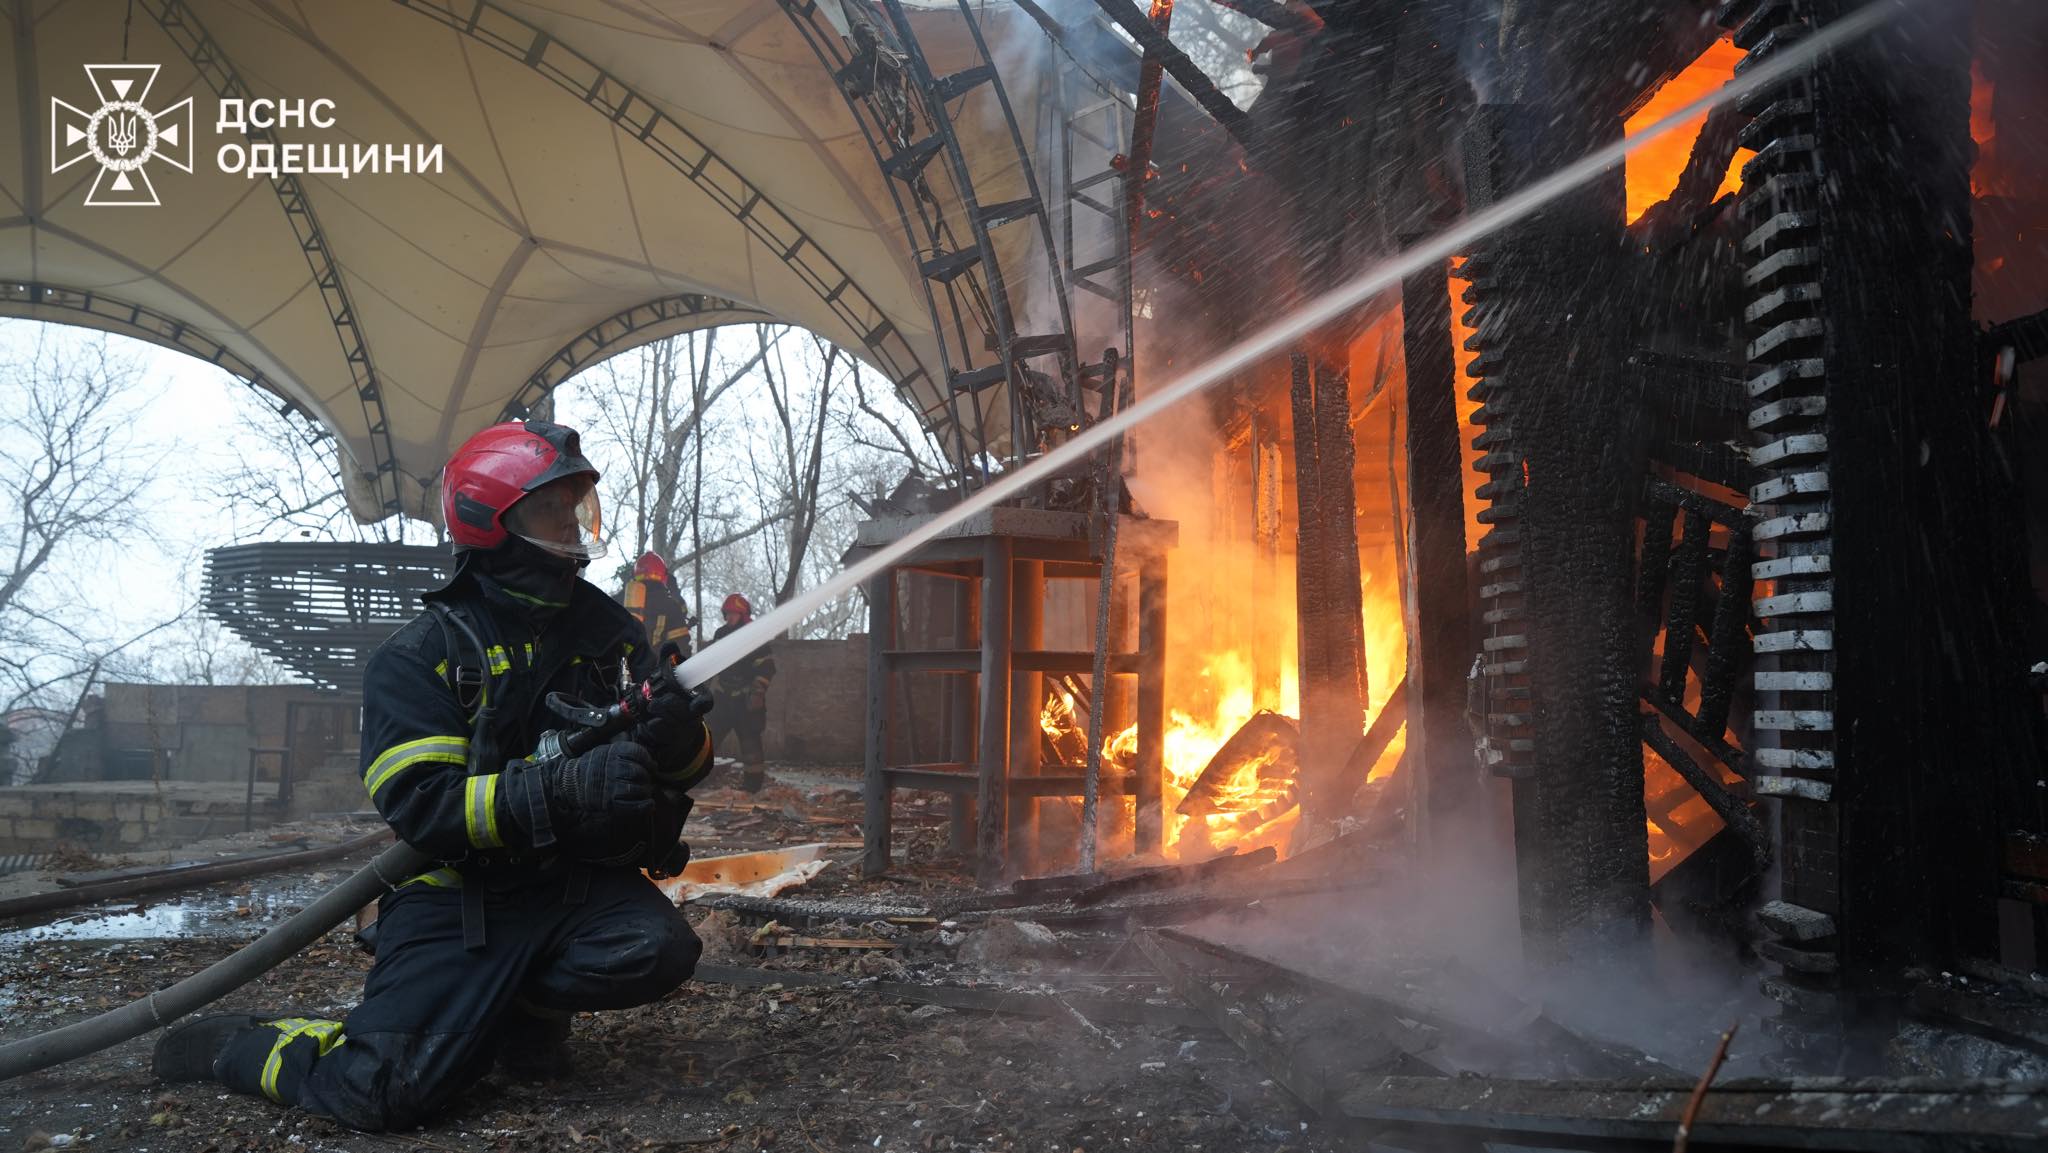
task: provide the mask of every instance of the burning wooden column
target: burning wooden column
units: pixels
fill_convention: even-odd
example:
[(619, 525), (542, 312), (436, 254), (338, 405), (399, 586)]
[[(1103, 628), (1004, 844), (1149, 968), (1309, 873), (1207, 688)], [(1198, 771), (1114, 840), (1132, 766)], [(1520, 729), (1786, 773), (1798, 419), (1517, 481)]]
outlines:
[[(1505, 231), (1479, 257), (1474, 287), (1488, 299), (1481, 328), (1484, 406), (1474, 419), (1485, 426), (1489, 536), (1482, 568), (1497, 604), (1487, 612), (1488, 739), (1500, 758), (1494, 768), (1513, 777), (1517, 869), (1526, 951), (1541, 964), (1586, 949), (1629, 948), (1647, 929), (1650, 910), (1633, 609), (1634, 503), (1647, 464), (1620, 348), (1635, 303), (1618, 278), (1624, 254), (1624, 188), (1619, 168), (1602, 181)], [(1513, 103), (1484, 109), (1467, 140), (1473, 206), (1519, 189), (1620, 135), (1619, 107), (1629, 90), (1593, 29), (1612, 26), (1613, 5), (1593, 0), (1510, 9), (1502, 24), (1503, 95)]]
[[(1934, 6), (1825, 59), (1745, 109), (1755, 115), (1743, 141), (1761, 150), (1745, 171), (1741, 202), (1755, 459), (1769, 478), (1750, 493), (1757, 506), (1755, 789), (1780, 801), (1781, 897), (1763, 909), (1764, 955), (1784, 967), (1764, 988), (1784, 1006), (1771, 1026), (1794, 1066), (1854, 1072), (1882, 1060), (1882, 1044), (1911, 966), (1946, 967), (1957, 955), (1991, 956), (1998, 863), (1992, 797), (2001, 782), (2040, 776), (2016, 636), (2021, 587), (2006, 548), (1987, 397), (1979, 392), (1970, 309), (1971, 230), (1968, 36), (1959, 30), (1956, 6)], [(1738, 5), (1736, 43), (1757, 59), (1865, 5), (1852, 0), (1816, 0), (1798, 5)]]
[(1441, 265), (1404, 279), (1402, 292), (1407, 410), (1408, 565), (1407, 632), (1409, 639), (1406, 680), (1407, 732), (1405, 755), (1413, 791), (1417, 833), (1427, 838), (1437, 822), (1463, 809), (1477, 790), (1471, 737), (1465, 723), (1466, 681), (1471, 645), (1465, 559), (1462, 459), (1455, 400), (1456, 374), (1451, 338), (1447, 269)]
[(1298, 513), (1297, 558), (1297, 611), (1303, 741), (1301, 751), (1304, 821), (1334, 819), (1349, 796), (1338, 777), (1362, 730), (1367, 691), (1363, 650), (1363, 609), (1355, 511), (1354, 464), (1348, 375), (1340, 348), (1335, 355), (1293, 354), (1291, 392)]

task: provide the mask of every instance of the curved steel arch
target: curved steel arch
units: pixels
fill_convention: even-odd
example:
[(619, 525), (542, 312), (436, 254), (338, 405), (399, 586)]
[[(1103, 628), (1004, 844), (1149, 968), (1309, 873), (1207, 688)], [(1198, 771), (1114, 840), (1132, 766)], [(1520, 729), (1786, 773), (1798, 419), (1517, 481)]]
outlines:
[[(386, 516), (402, 513), (395, 448), (382, 403), (380, 383), (345, 283), (299, 177), (285, 171), (272, 178), (272, 185), (299, 242), (327, 310), (364, 413), (366, 432), (372, 455), (371, 483)], [(188, 61), (220, 98), (248, 99), (250, 90), (219, 45), (181, 0), (140, 0), (144, 8), (186, 56)], [(278, 147), (274, 130), (249, 126), (244, 129), (249, 140)]]
[[(41, 282), (0, 282), (0, 315), (87, 327), (137, 339), (214, 364), (279, 403), (279, 417), (300, 420), (306, 431), (298, 437), (309, 449), (336, 440), (316, 415), (299, 402), (283, 394), (267, 376), (234, 351), (196, 327), (167, 314), (104, 293)], [(339, 459), (334, 453), (321, 453), (321, 458), (330, 464), (339, 485)]]
[(722, 313), (732, 314), (731, 323), (782, 322), (764, 311), (723, 298), (701, 294), (684, 294), (658, 298), (632, 307), (601, 320), (571, 340), (541, 364), (499, 414), (501, 420), (520, 420), (564, 381), (593, 364), (680, 330), (650, 332), (689, 318)]
[[(96, 329), (138, 339), (214, 364), (281, 403), (281, 414), (303, 418), (314, 431), (308, 443), (331, 439), (331, 434), (303, 404), (283, 394), (266, 375), (234, 351), (188, 323), (164, 313), (101, 292), (42, 282), (0, 281), (0, 314)], [(46, 309), (78, 315), (55, 318), (37, 314)]]
[[(1014, 456), (1028, 455), (1044, 401), (1066, 402), (1078, 418), (1082, 377), (1061, 250), (1054, 239), (1052, 219), (1000, 76), (971, 8), (963, 1), (958, 8), (973, 41), (976, 63), (946, 77), (933, 74), (900, 2), (879, 0), (872, 10), (847, 8), (851, 32), (840, 30), (814, 0), (777, 0), (821, 64), (832, 77), (890, 189), (908, 244), (917, 255), (926, 305), (931, 314), (946, 385), (939, 403), (947, 409), (961, 479), (985, 478), (973, 461), (986, 465), (987, 435), (980, 392), (996, 384), (1008, 385), (1010, 439)], [(1026, 197), (998, 203), (983, 203), (953, 125), (955, 105), (986, 86), (1011, 139)], [(1045, 253), (1057, 312), (1057, 330), (1033, 335), (1018, 333), (1011, 300), (1011, 283), (990, 236), (998, 228), (1034, 220)], [(1049, 378), (1026, 362), (1056, 357), (1058, 381), (1050, 393), (1038, 383)], [(977, 444), (970, 448), (958, 403), (968, 397)], [(901, 65), (904, 96), (886, 73)], [(961, 220), (969, 236), (957, 236), (951, 218)]]
[(719, 205), (781, 259), (858, 338), (900, 390), (932, 377), (894, 323), (830, 254), (738, 170), (630, 85), (541, 29), (490, 0), (464, 0), (458, 13), (452, 0), (392, 0), (402, 6), (496, 50), (549, 79), (649, 148)]

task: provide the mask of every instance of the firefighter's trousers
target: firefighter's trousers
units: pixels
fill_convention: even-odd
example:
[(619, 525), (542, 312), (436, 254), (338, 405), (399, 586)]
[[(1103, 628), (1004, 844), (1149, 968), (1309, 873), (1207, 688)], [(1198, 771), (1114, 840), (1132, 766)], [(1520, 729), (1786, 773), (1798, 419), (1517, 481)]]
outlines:
[(532, 1031), (527, 1005), (548, 1012), (624, 1009), (658, 1000), (691, 974), (702, 947), (680, 910), (637, 870), (592, 867), (506, 887), (483, 886), (483, 945), (466, 948), (463, 889), (416, 880), (381, 899), (374, 966), (367, 977), (362, 1002), (341, 1022), (291, 1018), (242, 1034), (215, 1067), (232, 1089), (264, 1095), (367, 1131), (415, 1127), (488, 1072), (500, 1046), (519, 1045)]
[(749, 708), (747, 694), (729, 695), (717, 693), (709, 724), (714, 748), (724, 747), (727, 736), (737, 738), (739, 763), (749, 766), (758, 766), (764, 761), (762, 737), (767, 721), (767, 710)]

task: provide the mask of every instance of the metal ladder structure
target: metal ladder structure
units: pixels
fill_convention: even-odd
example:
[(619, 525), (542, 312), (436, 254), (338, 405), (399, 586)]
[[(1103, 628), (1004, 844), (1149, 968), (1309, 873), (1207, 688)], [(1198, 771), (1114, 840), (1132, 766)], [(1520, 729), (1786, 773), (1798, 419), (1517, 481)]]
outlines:
[[(981, 484), (1000, 462), (991, 458), (989, 389), (1007, 385), (1008, 456), (1013, 462), (1036, 453), (1042, 434), (1083, 423), (1085, 370), (1080, 360), (1068, 291), (1074, 262), (1072, 245), (1060, 246), (1073, 205), (1047, 203), (1037, 167), (972, 5), (959, 0), (959, 11), (973, 47), (973, 62), (944, 76), (936, 72), (900, 0), (847, 0), (828, 14), (825, 0), (781, 0), (785, 12), (835, 80), (889, 187), (932, 316), (946, 386), (941, 404), (957, 474), (967, 485)], [(968, 115), (999, 116), (1011, 146), (1006, 170), (1019, 186), (991, 196), (986, 192), (988, 157), (968, 157), (957, 124)], [(1006, 268), (995, 243), (1007, 230), (1033, 228), (1044, 261)], [(1027, 298), (1050, 303), (1026, 330), (1018, 303)], [(1082, 262), (1091, 292), (1107, 266)], [(1129, 298), (1128, 274), (1111, 283), (1124, 301)], [(1056, 186), (1071, 200), (1072, 181)], [(940, 420), (939, 405), (925, 417)]]

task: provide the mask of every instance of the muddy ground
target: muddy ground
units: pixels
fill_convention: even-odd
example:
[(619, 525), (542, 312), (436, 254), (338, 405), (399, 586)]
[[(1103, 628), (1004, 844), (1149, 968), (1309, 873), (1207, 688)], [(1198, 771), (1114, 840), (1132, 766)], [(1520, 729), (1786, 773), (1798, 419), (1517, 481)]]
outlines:
[[(0, 1092), (0, 1150), (53, 1148), (182, 1150), (437, 1149), (526, 1151), (673, 1150), (1315, 1150), (1331, 1148), (1304, 1111), (1228, 1041), (1199, 1022), (1133, 960), (1113, 928), (1072, 936), (1044, 949), (976, 950), (972, 933), (898, 932), (894, 952), (864, 956), (807, 947), (764, 958), (748, 948), (752, 926), (693, 908), (712, 966), (747, 985), (693, 981), (654, 1006), (578, 1018), (572, 1075), (546, 1084), (517, 1083), (495, 1072), (435, 1124), (412, 1133), (372, 1135), (207, 1087), (155, 1085), (147, 1069), (153, 1034), (93, 1057), (8, 1084)], [(39, 922), (0, 924), (0, 1041), (11, 1041), (116, 1006), (221, 958), (346, 874), (349, 862), (249, 882), (121, 902)], [(852, 773), (791, 772), (760, 796), (710, 789), (690, 825), (699, 856), (792, 843), (857, 840), (859, 806)], [(899, 868), (881, 882), (856, 877), (851, 847), (833, 850), (834, 865), (792, 896), (850, 895), (912, 904), (968, 890), (965, 862), (944, 855), (943, 802), (898, 808)], [(352, 928), (339, 929), (220, 1006), (338, 1017), (354, 1003), (370, 960), (353, 945)], [(992, 1012), (904, 1002), (876, 991), (876, 981), (1019, 991), (1014, 1003)], [(1064, 1012), (1049, 991), (1074, 1004), (1147, 1001), (1178, 1022), (1121, 1025)], [(876, 936), (886, 929), (846, 924), (816, 935)], [(850, 983), (831, 988), (795, 983), (822, 975)], [(341, 825), (309, 834), (339, 840)]]

